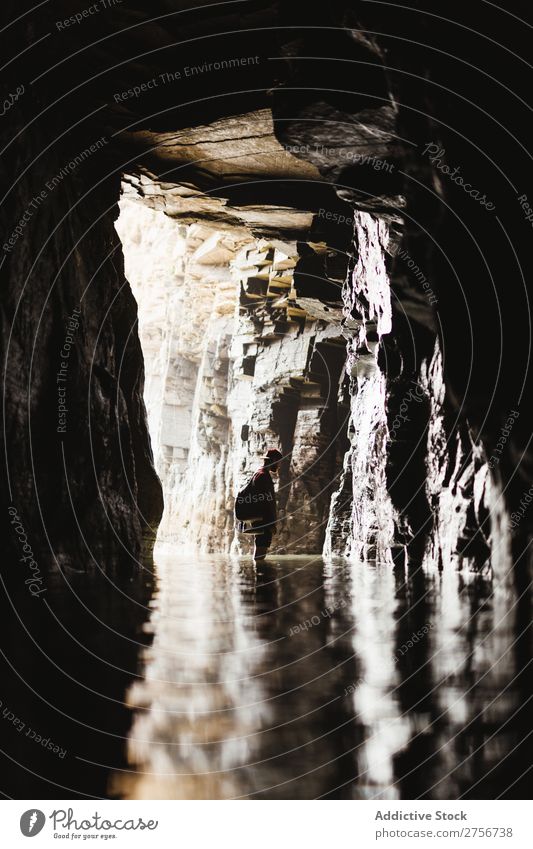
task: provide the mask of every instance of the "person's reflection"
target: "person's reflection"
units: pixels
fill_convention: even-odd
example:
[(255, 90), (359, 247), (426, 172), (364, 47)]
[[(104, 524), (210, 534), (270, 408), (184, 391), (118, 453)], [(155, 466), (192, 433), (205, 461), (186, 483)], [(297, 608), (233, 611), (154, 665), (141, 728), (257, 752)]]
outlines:
[(355, 752), (362, 735), (355, 724), (352, 691), (357, 674), (352, 645), (352, 607), (346, 585), (337, 586), (335, 598), (326, 597), (322, 558), (310, 560), (280, 560), (258, 564), (255, 585), (255, 630), (268, 646), (260, 678), (267, 694), (269, 713), (269, 729), (261, 735), (261, 759), (269, 759), (265, 774), (276, 788), (269, 793), (269, 798), (312, 798), (322, 796), (334, 798), (353, 798), (357, 771)]

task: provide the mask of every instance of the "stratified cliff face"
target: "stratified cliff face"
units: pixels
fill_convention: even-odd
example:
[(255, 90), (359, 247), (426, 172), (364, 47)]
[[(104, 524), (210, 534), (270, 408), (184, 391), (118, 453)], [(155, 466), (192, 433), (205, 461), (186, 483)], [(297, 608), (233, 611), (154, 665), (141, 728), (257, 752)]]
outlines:
[[(140, 333), (147, 369), (147, 401), (157, 468), (163, 484), (166, 507), (158, 538), (185, 548), (219, 552), (242, 544), (235, 536), (234, 497), (258, 466), (267, 447), (279, 446), (285, 455), (278, 488), (278, 500), (282, 521), (277, 538), (277, 547), (294, 552), (322, 551), (337, 467), (346, 443), (346, 416), (337, 400), (340, 376), (346, 356), (340, 305), (323, 303), (318, 298), (299, 298), (295, 283), (301, 263), (296, 242), (257, 239), (249, 229), (221, 231), (204, 225), (190, 225), (184, 229), (148, 205), (125, 199), (117, 227), (125, 248), (128, 275), (140, 306)], [(305, 254), (306, 263), (323, 261), (327, 253), (324, 244)]]
[[(509, 83), (524, 76), (518, 49), (528, 44), (512, 15), (480, 2), (462, 5), (457, 22), (436, 20), (429, 2), (416, 10), (356, 0), (315, 7), (297, 2), (200, 5), (190, 9), (179, 1), (152, 4), (149, 12), (123, 1), (85, 25), (59, 29), (49, 9), (11, 2), (6, 99), (24, 81), (24, 94), (9, 107), (7, 200), (1, 209), (6, 237), (2, 267), (6, 426), (5, 449), (9, 472), (3, 500), (22, 511), (42, 550), (88, 561), (87, 538), (99, 551), (140, 553), (142, 536), (152, 537), (163, 505), (147, 438), (136, 314), (113, 227), (121, 177), (163, 223), (153, 243), (163, 255), (161, 289), (139, 263), (132, 271), (142, 318), (151, 298), (142, 337), (149, 366), (149, 414), (167, 506), (161, 534), (207, 551), (232, 545), (232, 497), (267, 445), (278, 443), (286, 455), (278, 497), (284, 517), (278, 540), (280, 550), (325, 551), (387, 560), (482, 565), (509, 552), (509, 514), (516, 513), (532, 476), (527, 407), (532, 391), (528, 362), (530, 309), (524, 284), (529, 275), (527, 203), (533, 198), (526, 149), (519, 140), (528, 85), (509, 98)], [(528, 542), (533, 513), (524, 512), (512, 538), (518, 554)], [(498, 81), (483, 72), (486, 56), (502, 70)], [(67, 367), (61, 353), (66, 334), (73, 332)], [(72, 3), (59, 3), (53, 14), (72, 14)], [(466, 70), (459, 86), (449, 87), (457, 69)], [(15, 48), (35, 42), (35, 48), (17, 57)], [(517, 46), (515, 56), (503, 44), (507, 38)]]
[[(275, 545), (279, 551), (316, 552), (389, 562), (425, 559), (428, 564), (481, 567), (492, 560), (505, 564), (510, 548), (501, 493), (492, 477), (485, 453), (466, 424), (458, 429), (446, 403), (442, 358), (435, 328), (432, 345), (414, 370), (398, 355), (390, 279), (400, 252), (397, 230), (367, 212), (350, 211), (351, 251), (337, 259), (336, 272), (344, 268), (344, 282), (310, 272), (334, 253), (323, 244), (257, 239), (250, 230), (200, 225), (183, 225), (171, 220), (161, 186), (144, 179), (144, 201), (127, 189), (117, 227), (125, 249), (127, 270), (140, 309), (140, 334), (147, 370), (146, 395), (157, 469), (163, 485), (166, 506), (158, 538), (184, 549), (210, 552), (247, 549), (234, 532), (233, 506), (236, 493), (259, 463), (266, 446), (279, 445), (285, 456), (277, 490), (282, 519)], [(422, 307), (432, 309), (421, 282)]]

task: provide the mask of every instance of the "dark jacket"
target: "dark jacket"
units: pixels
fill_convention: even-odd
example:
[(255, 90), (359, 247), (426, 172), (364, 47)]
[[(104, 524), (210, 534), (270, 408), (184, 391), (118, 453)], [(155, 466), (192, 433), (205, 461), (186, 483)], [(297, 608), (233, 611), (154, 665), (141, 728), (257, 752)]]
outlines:
[(277, 521), (276, 502), (274, 485), (270, 473), (267, 469), (261, 468), (253, 475), (252, 484), (253, 496), (255, 496), (257, 506), (260, 510), (264, 523), (273, 524)]

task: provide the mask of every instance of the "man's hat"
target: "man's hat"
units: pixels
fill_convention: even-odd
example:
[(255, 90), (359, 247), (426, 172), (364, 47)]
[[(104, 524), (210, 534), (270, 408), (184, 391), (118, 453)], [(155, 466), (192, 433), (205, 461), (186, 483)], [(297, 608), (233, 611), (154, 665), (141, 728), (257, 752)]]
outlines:
[(275, 449), (269, 449), (263, 457), (263, 459), (271, 462), (272, 463), (279, 462), (283, 456), (279, 450)]

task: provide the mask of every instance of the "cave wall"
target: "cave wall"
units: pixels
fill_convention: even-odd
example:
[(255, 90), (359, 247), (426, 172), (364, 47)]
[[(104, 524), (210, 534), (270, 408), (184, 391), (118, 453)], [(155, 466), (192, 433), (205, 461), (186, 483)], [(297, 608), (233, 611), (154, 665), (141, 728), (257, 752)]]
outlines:
[[(143, 359), (136, 331), (137, 307), (124, 274), (121, 247), (114, 229), (120, 181), (115, 177), (100, 181), (110, 163), (101, 152), (65, 171), (77, 152), (86, 148), (79, 135), (43, 158), (39, 141), (26, 134), (23, 142), (6, 153), (6, 164), (25, 176), (5, 183), (7, 194), (1, 213), (6, 241), (2, 259), (2, 340), (6, 378), (4, 394), (6, 476), (2, 476), (3, 502), (16, 510), (41, 565), (81, 566), (120, 559), (135, 563), (141, 558), (143, 543), (154, 539), (162, 506), (160, 487), (153, 468), (143, 401)], [(16, 546), (12, 528), (7, 522), (6, 541)]]
[[(417, 290), (410, 294), (416, 305), (411, 308), (417, 320), (405, 320), (405, 301), (394, 300), (396, 292), (398, 244), (395, 228), (367, 213), (354, 213), (354, 262), (350, 265), (343, 291), (344, 311), (344, 333), (348, 338), (346, 372), (347, 391), (350, 399), (349, 448), (345, 456), (341, 480), (332, 500), (325, 546), (326, 553), (405, 564), (423, 563), (427, 566), (482, 569), (491, 565), (505, 582), (511, 581), (509, 519), (499, 479), (494, 476), (488, 453), (475, 439), (471, 427), (458, 416), (447, 397), (442, 354), (435, 323), (426, 316), (433, 307), (419, 278)], [(424, 322), (418, 328), (422, 300)]]
[[(140, 309), (139, 331), (146, 364), (147, 387), (145, 391), (156, 467), (163, 485), (165, 508), (158, 539), (191, 551), (248, 550), (249, 543), (236, 535), (233, 511), (235, 494), (262, 463), (261, 456), (268, 447), (279, 446), (285, 455), (279, 484), (278, 501), (282, 519), (275, 544), (282, 551), (322, 551), (340, 448), (345, 442), (346, 421), (339, 421), (337, 400), (340, 372), (345, 360), (345, 342), (340, 329), (341, 312), (333, 310), (331, 319), (318, 300), (306, 300), (307, 310), (318, 310), (318, 318), (300, 307), (292, 281), (299, 258), (296, 244), (257, 239), (250, 230), (217, 230), (214, 226), (177, 224), (155, 204), (128, 199), (127, 186), (117, 227), (125, 250), (127, 273)], [(147, 197), (157, 196), (156, 185)]]
[[(306, 505), (316, 545), (327, 522), (327, 551), (374, 555), (393, 543), (392, 556), (485, 564), (495, 532), (507, 539), (510, 514), (515, 514), (532, 479), (527, 406), (532, 394), (528, 360), (530, 310), (525, 283), (530, 275), (529, 227), (520, 198), (533, 196), (527, 147), (520, 141), (530, 84), (520, 53), (529, 43), (511, 12), (476, 2), (450, 7), (451, 22), (436, 22), (429, 3), (417, 3), (416, 12), (397, 6), (342, 1), (317, 8), (301, 3), (250, 3), (237, 10), (221, 4), (206, 14), (200, 5), (187, 11), (180, 2), (154, 3), (149, 12), (126, 1), (84, 25), (59, 31), (53, 15), (70, 14), (80, 3), (57, 3), (55, 10), (7, 1), (4, 12), (13, 23), (2, 42), (10, 61), (3, 86), (6, 98), (24, 81), (25, 90), (1, 127), (6, 140), (4, 230), (15, 241), (4, 253), (1, 270), (6, 386), (6, 455), (19, 470), (3, 493), (5, 504), (21, 505), (43, 552), (50, 552), (46, 537), (71, 560), (89, 558), (71, 509), (71, 494), (83, 532), (105, 551), (140, 553), (143, 535), (152, 536), (162, 506), (159, 485), (153, 471), (142, 399), (142, 366), (134, 308), (113, 227), (122, 174), (145, 200), (149, 193), (177, 226), (199, 224), (227, 232), (228, 238), (283, 243), (297, 259), (294, 276), (295, 323), (278, 339), (268, 339), (268, 322), (239, 299), (244, 344), (259, 344), (252, 384), (264, 403), (237, 423), (228, 412), (247, 381), (232, 381), (220, 416), (212, 413), (242, 355), (222, 340), (226, 319), (213, 313), (213, 348), (190, 355), (167, 333), (168, 352), (177, 344), (175, 379), (190, 381), (185, 408), (201, 423), (200, 457), (212, 453), (211, 468), (224, 469), (224, 497), (217, 496), (218, 531), (229, 541), (228, 504), (238, 477), (270, 439), (295, 440), (293, 469), (283, 469), (281, 501), (292, 488)], [(75, 410), (62, 441), (57, 439), (56, 350), (62, 346), (67, 319), (81, 299), (85, 305), (69, 367), (69, 403)], [(338, 403), (329, 405), (316, 434), (324, 380), (315, 380), (313, 358), (341, 338), (349, 351)], [(250, 63), (216, 73), (198, 73), (175, 86), (159, 76), (199, 62), (212, 62), (243, 53), (241, 29), (246, 29)], [(323, 458), (322, 443), (348, 413), (343, 445), (336, 444), (312, 486), (296, 480), (305, 450)], [(174, 413), (167, 415), (167, 462), (176, 467), (189, 460)], [(510, 540), (518, 555), (527, 548), (532, 519), (526, 512)], [(300, 358), (295, 374), (283, 365), (276, 390), (263, 378), (284, 355)], [(335, 505), (329, 518), (313, 496), (328, 473)], [(456, 167), (486, 198), (481, 206), (450, 175)], [(128, 94), (132, 85), (158, 78), (150, 98)], [(213, 438), (218, 430), (235, 444), (230, 462)], [(166, 354), (153, 390), (163, 408)], [(385, 329), (385, 267), (390, 285), (390, 331)], [(501, 430), (514, 410), (518, 414), (500, 452)], [(258, 430), (242, 447), (242, 429), (250, 417)], [(502, 69), (499, 80), (486, 77), (485, 61)], [(65, 485), (63, 446), (66, 450), (72, 492)], [(279, 426), (286, 418), (295, 424), (290, 437)], [(97, 471), (86, 479), (92, 451)], [(352, 216), (353, 232), (338, 222)], [(98, 149), (75, 161), (91, 144)], [(211, 495), (202, 509), (211, 516)], [(515, 55), (504, 47), (512, 39)]]
[(389, 235), (387, 225), (367, 213), (354, 213), (354, 236), (355, 260), (349, 268), (343, 291), (344, 317), (344, 331), (348, 338), (346, 372), (350, 402), (349, 449), (343, 465), (344, 477), (349, 479), (350, 488), (347, 506), (346, 479), (342, 480), (332, 506), (326, 543), (326, 552), (368, 559), (388, 559), (394, 539), (393, 513), (386, 480), (386, 460), (388, 443), (386, 374), (378, 361), (381, 338), (391, 332), (391, 298), (385, 258)]
[[(146, 360), (149, 408), (154, 414), (152, 437), (166, 504), (159, 540), (191, 551), (247, 550), (248, 545), (234, 534), (233, 499), (269, 445), (279, 445), (286, 454), (277, 490), (282, 521), (275, 543), (278, 551), (315, 552), (389, 562), (424, 561), (427, 565), (481, 568), (493, 561), (505, 564), (510, 554), (502, 492), (490, 471), (486, 452), (475, 441), (469, 426), (451, 421), (446, 397), (442, 356), (435, 326), (430, 328), (433, 348), (426, 342), (427, 355), (413, 368), (405, 352), (398, 367), (402, 326), (394, 333), (393, 291), (390, 284), (398, 251), (397, 236), (387, 223), (368, 213), (353, 211), (353, 251), (345, 257), (346, 276), (337, 305), (316, 299), (310, 280), (308, 246), (256, 239), (250, 231), (222, 230), (203, 225), (180, 225), (167, 216), (161, 198), (153, 209), (146, 202), (124, 199), (118, 226), (134, 291), (140, 306), (140, 334)], [(146, 195), (158, 195), (156, 185)]]

